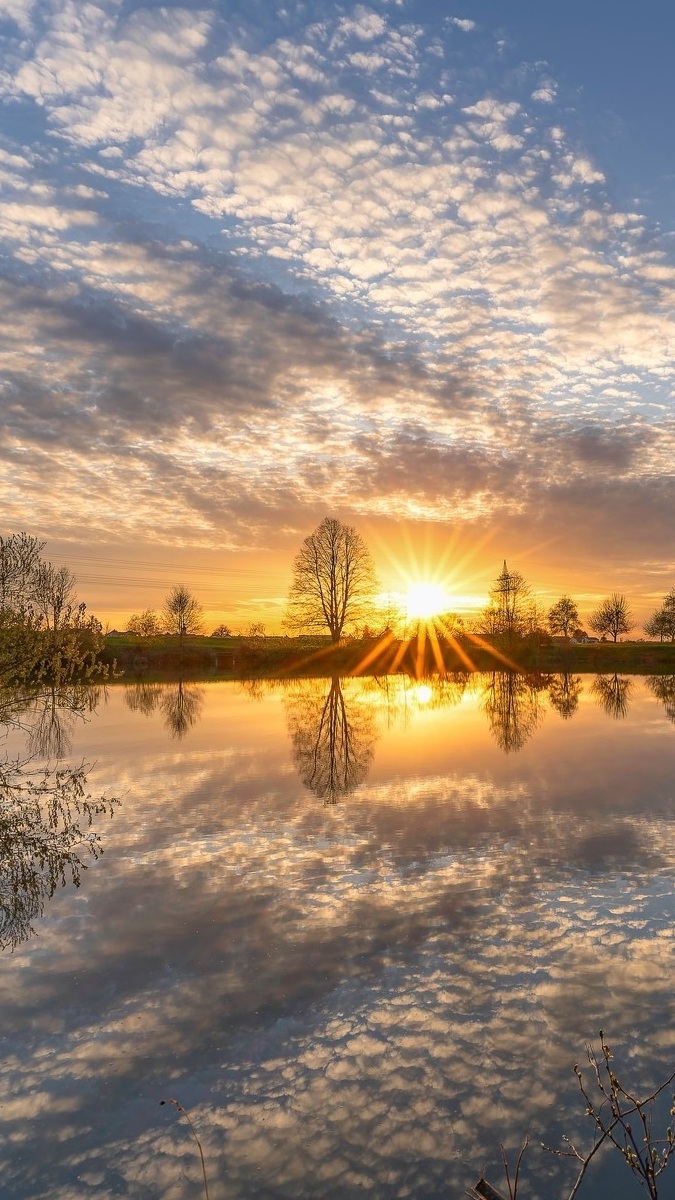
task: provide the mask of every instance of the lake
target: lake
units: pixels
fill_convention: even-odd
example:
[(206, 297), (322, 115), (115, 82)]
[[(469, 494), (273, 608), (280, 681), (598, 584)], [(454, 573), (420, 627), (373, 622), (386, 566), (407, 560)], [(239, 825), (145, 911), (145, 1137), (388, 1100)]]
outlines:
[[(523, 1196), (567, 1196), (573, 1166), (538, 1149), (541, 1141), (558, 1148), (565, 1133), (584, 1147), (593, 1140), (573, 1072), (588, 1039), (604, 1028), (626, 1083), (649, 1091), (675, 1068), (673, 869), (675, 862), (675, 678), (533, 677), (496, 674), (413, 681), (406, 678), (110, 685), (78, 695), (27, 703), (7, 738), (7, 756), (59, 756), (62, 769), (84, 762), (92, 828), (77, 796), (3, 839), (0, 1098), (2, 1194), (5, 1198), (195, 1200), (204, 1195), (197, 1149), (184, 1118), (162, 1099), (176, 1098), (188, 1110), (204, 1148), (212, 1200), (461, 1197), (483, 1168), (500, 1187), (499, 1143), (516, 1148), (529, 1133)], [(616, 1153), (595, 1160), (579, 1196), (619, 1200), (642, 1194)], [(5, 767), (5, 803), (20, 779)], [(79, 843), (97, 833), (102, 855)], [(675, 1169), (663, 1192), (675, 1195)]]

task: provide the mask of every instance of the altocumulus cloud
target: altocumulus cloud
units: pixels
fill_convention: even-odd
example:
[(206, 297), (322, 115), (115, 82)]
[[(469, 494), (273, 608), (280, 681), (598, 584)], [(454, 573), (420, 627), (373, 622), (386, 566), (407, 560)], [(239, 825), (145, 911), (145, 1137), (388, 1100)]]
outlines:
[[(638, 213), (612, 207), (601, 166), (567, 131), (556, 80), (533, 63), (499, 67), (491, 36), (461, 16), (423, 25), (400, 6), (375, 2), (328, 13), (319, 5), (261, 16), (255, 24), (227, 6), (157, 8), (108, 0), (83, 7), (58, 0), (49, 6), (0, 3), (6, 52), (0, 87), (9, 121), (0, 149), (0, 174), (7, 198), (0, 222), (4, 254), (2, 302), (9, 343), (3, 394), (4, 448), (14, 475), (3, 496), (8, 521), (23, 523), (29, 505), (44, 531), (82, 538), (112, 511), (118, 533), (222, 545), (263, 544), (277, 526), (301, 528), (329, 504), (360, 515), (441, 519), (552, 519), (613, 478), (630, 491), (629, 526), (637, 530), (660, 502), (672, 504), (674, 282), (673, 256)], [(44, 496), (44, 456), (58, 465), (58, 490)]]

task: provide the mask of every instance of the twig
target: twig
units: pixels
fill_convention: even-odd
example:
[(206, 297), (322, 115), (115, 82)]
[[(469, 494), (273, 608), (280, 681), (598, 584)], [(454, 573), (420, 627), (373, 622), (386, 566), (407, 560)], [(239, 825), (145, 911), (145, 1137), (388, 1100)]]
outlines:
[(201, 1161), (204, 1185), (205, 1200), (210, 1200), (206, 1170), (205, 1161), (201, 1143), (198, 1135), (188, 1112), (180, 1103), (176, 1098), (170, 1098), (167, 1100), (161, 1100), (159, 1104), (163, 1105), (167, 1103), (173, 1105), (186, 1119), (198, 1148)]

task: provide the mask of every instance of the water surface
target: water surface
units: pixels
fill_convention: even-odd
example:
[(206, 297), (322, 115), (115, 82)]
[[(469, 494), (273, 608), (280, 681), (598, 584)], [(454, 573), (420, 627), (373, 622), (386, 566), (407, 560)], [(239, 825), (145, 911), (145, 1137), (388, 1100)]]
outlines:
[[(6, 917), (18, 892), (3, 885), (6, 945), (0, 975), (2, 1054), (0, 1109), (7, 1135), (0, 1154), (4, 1197), (73, 1200), (80, 1197), (195, 1198), (202, 1195), (198, 1160), (187, 1128), (161, 1098), (177, 1096), (200, 1129), (213, 1198), (459, 1197), (486, 1164), (497, 1183), (498, 1144), (588, 1137), (572, 1071), (586, 1039), (603, 1027), (635, 1087), (657, 1083), (675, 1063), (673, 868), (675, 860), (675, 681), (612, 677), (522, 678), (496, 674), (412, 683), (406, 679), (110, 686), (75, 715), (39, 706), (8, 739), (9, 756), (31, 750), (74, 765), (86, 760), (87, 792), (110, 800), (91, 815), (104, 852), (98, 859), (81, 846), (80, 884), (40, 888), (13, 927)], [(564, 1196), (565, 1165), (532, 1150), (530, 1195)], [(610, 1162), (592, 1175), (583, 1196), (623, 1200), (639, 1193)]]

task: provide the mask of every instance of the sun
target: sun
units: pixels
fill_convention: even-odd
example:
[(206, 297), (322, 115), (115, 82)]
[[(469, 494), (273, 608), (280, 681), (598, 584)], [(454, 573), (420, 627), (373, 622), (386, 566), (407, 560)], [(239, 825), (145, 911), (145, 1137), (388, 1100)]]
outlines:
[(430, 620), (447, 610), (449, 601), (446, 594), (440, 585), (426, 582), (420, 582), (408, 585), (406, 600), (406, 608), (408, 617), (417, 620)]

